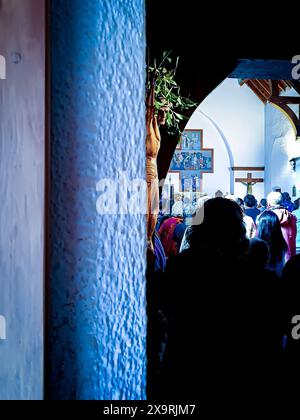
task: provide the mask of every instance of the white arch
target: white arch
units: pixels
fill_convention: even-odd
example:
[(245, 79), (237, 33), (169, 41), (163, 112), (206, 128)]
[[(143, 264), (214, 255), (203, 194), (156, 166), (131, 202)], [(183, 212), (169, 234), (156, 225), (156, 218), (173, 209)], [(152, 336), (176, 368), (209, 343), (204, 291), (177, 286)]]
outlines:
[(195, 111), (200, 113), (203, 117), (207, 119), (214, 129), (216, 129), (218, 133), (223, 141), (224, 144), (227, 151), (228, 157), (230, 164), (230, 194), (234, 194), (234, 173), (232, 169), (234, 166), (234, 159), (232, 151), (229, 143), (226, 137), (221, 129), (215, 121), (206, 114), (200, 109), (201, 106)]

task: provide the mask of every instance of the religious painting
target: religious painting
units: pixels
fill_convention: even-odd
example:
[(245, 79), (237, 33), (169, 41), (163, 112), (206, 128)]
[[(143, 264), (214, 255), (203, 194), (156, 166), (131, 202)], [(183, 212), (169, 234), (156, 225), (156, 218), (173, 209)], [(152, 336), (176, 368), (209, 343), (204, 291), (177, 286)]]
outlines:
[(193, 172), (188, 172), (188, 171), (181, 174), (181, 191), (184, 192), (200, 192), (201, 190), (201, 177), (199, 173), (197, 171)]
[(178, 191), (174, 183), (175, 191), (188, 192), (193, 191), (198, 192), (202, 192), (202, 177), (204, 173), (213, 173), (214, 169), (214, 149), (207, 149), (203, 148), (203, 130), (199, 130), (185, 129), (181, 136), (180, 141), (175, 150), (168, 173), (180, 173), (180, 185)]
[(203, 133), (202, 130), (186, 130), (182, 133), (181, 140), (181, 148), (185, 150), (199, 150), (201, 149)]
[(176, 150), (173, 156), (170, 168), (171, 171), (192, 171), (209, 172), (213, 172), (213, 160), (212, 151), (210, 150), (194, 151), (190, 151)]

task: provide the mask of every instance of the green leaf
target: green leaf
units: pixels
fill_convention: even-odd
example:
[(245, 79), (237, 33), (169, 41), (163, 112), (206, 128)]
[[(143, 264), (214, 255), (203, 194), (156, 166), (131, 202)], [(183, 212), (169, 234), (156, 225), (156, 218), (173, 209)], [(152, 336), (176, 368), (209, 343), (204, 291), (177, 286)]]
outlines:
[(155, 105), (156, 113), (160, 109), (165, 106), (169, 107), (166, 117), (167, 132), (175, 134), (180, 134), (179, 126), (179, 122), (188, 118), (181, 113), (185, 110), (193, 107), (197, 107), (197, 104), (192, 101), (188, 98), (183, 97), (180, 92), (180, 86), (177, 84), (175, 76), (179, 61), (179, 56), (176, 59), (174, 68), (173, 60), (171, 56), (172, 51), (164, 51), (159, 66), (157, 66), (157, 59), (154, 60), (154, 66), (148, 66), (147, 70), (148, 74), (146, 87), (148, 91), (151, 89), (151, 80), (155, 80)]
[(183, 120), (184, 116), (175, 112), (174, 113), (179, 120)]
[(166, 121), (169, 126), (172, 126), (172, 115), (171, 113), (167, 113), (166, 120)]

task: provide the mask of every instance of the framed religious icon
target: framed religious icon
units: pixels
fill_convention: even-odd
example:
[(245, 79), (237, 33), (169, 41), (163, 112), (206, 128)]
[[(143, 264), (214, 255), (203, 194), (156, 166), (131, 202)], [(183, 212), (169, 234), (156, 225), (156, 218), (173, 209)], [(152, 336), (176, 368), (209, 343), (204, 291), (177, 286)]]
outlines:
[(203, 137), (203, 131), (201, 130), (186, 130), (182, 133), (181, 138), (181, 148), (184, 150), (200, 150), (202, 145)]
[(169, 170), (169, 173), (180, 173), (180, 191), (183, 192), (191, 191), (200, 192), (202, 191), (202, 178), (205, 173), (214, 173), (214, 150), (209, 148), (203, 148), (203, 130), (199, 129), (187, 129), (182, 132), (180, 143), (176, 148), (173, 156)]
[(170, 171), (194, 171), (205, 172), (205, 173), (209, 172), (213, 172), (213, 150), (206, 150), (202, 149), (201, 151), (191, 151), (175, 150), (173, 157), (171, 162)]
[(187, 172), (181, 173), (181, 192), (200, 192), (201, 190), (201, 177), (198, 171), (192, 171), (191, 172)]

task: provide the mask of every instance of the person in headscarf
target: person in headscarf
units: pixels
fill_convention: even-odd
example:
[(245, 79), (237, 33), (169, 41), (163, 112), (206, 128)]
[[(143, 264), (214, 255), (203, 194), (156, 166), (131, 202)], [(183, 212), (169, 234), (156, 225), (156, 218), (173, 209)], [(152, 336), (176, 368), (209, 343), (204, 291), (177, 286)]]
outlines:
[(288, 247), (285, 258), (286, 262), (293, 256), (296, 254), (296, 243), (297, 225), (296, 227), (297, 220), (296, 216), (293, 214), (282, 205), (283, 201), (283, 195), (279, 192), (272, 192), (267, 196), (268, 206), (268, 210), (271, 210), (278, 216), (283, 236), (286, 242)]

